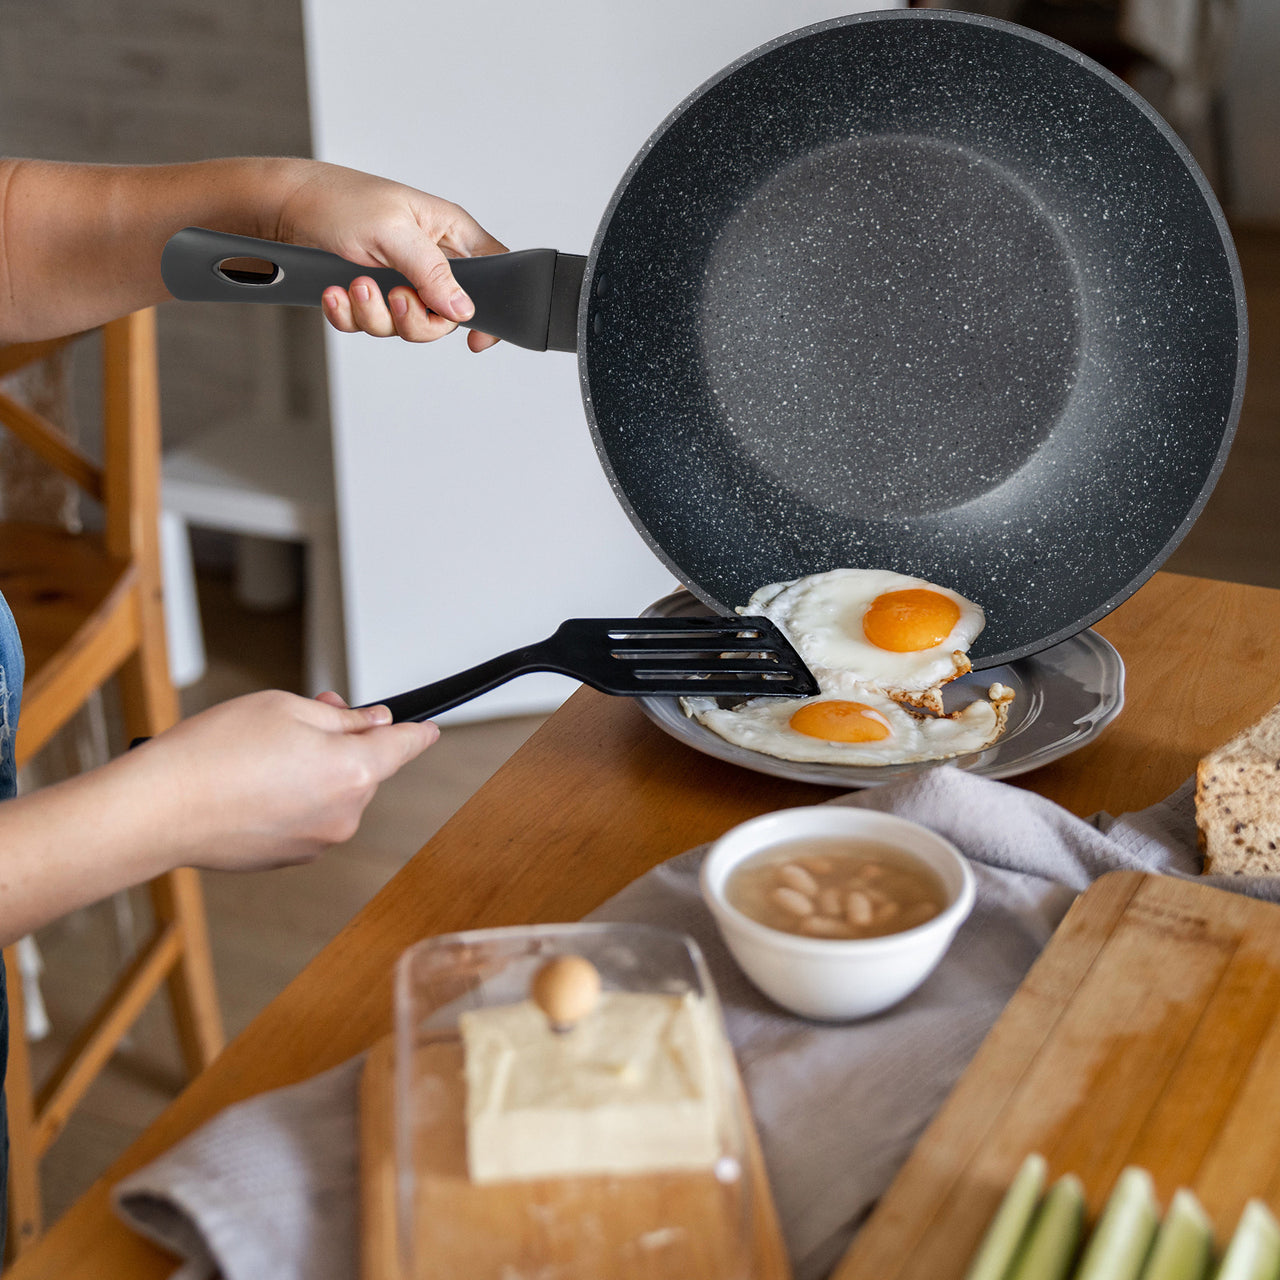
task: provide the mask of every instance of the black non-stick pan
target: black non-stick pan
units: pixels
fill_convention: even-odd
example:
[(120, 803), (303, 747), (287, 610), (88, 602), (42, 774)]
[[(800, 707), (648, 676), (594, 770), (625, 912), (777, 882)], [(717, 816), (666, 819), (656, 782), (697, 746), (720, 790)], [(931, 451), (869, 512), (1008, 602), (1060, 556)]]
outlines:
[[(1073, 50), (1031, 31), (983, 17), (918, 9), (838, 18), (783, 37), (747, 55), (697, 90), (660, 125), (619, 184), (586, 261), (546, 251), (507, 256), (538, 285), (508, 297), (501, 282), (466, 274), (501, 271), (503, 259), (459, 261), (456, 273), (478, 302), (472, 326), (540, 347), (577, 347), (585, 409), (604, 466), (626, 511), (659, 557), (706, 603), (726, 613), (763, 584), (846, 565), (891, 569), (946, 584), (983, 605), (989, 623), (972, 650), (976, 667), (992, 666), (1044, 648), (1083, 629), (1123, 601), (1159, 567), (1197, 517), (1222, 467), (1240, 410), (1246, 359), (1245, 305), (1237, 259), (1222, 215), (1201, 174), (1168, 126), (1123, 83)], [(164, 277), (176, 296), (318, 303), (321, 288), (367, 271), (325, 254), (321, 276), (308, 285), (306, 252), (251, 242), (278, 267), (274, 284), (239, 283), (217, 269), (240, 241), (167, 250)]]

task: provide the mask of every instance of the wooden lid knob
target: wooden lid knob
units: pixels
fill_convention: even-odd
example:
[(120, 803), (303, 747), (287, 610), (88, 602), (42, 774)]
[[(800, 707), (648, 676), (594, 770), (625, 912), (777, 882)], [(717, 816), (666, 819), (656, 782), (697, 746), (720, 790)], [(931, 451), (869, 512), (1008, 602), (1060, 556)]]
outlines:
[(542, 1009), (553, 1029), (568, 1030), (594, 1009), (599, 997), (601, 986), (600, 976), (594, 965), (583, 957), (569, 954), (556, 957), (543, 964), (534, 975), (530, 993), (534, 1002)]

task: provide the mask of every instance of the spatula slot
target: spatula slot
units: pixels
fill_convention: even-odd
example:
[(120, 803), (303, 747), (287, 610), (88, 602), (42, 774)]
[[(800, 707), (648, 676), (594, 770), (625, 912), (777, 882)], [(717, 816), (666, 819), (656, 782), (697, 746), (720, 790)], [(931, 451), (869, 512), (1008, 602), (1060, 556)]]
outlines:
[(737, 651), (720, 651), (679, 648), (664, 644), (661, 648), (631, 649), (612, 649), (609, 656), (620, 661), (635, 662), (653, 658), (655, 653), (660, 653), (667, 659), (705, 664), (728, 661), (769, 661), (777, 663), (781, 659), (777, 653), (765, 650)]
[(673, 640), (684, 639), (695, 641), (724, 641), (730, 639), (749, 641), (762, 639), (762, 632), (757, 629), (749, 629), (722, 627), (671, 627), (661, 630), (612, 630), (608, 633), (611, 640), (636, 642), (645, 641), (657, 641), (670, 644)]
[(640, 680), (669, 682), (675, 679), (682, 681), (749, 681), (753, 683), (760, 681), (786, 682), (794, 679), (794, 674), (786, 671), (737, 670), (727, 669), (691, 669), (685, 670), (675, 667), (654, 670), (637, 668), (630, 673), (634, 678)]

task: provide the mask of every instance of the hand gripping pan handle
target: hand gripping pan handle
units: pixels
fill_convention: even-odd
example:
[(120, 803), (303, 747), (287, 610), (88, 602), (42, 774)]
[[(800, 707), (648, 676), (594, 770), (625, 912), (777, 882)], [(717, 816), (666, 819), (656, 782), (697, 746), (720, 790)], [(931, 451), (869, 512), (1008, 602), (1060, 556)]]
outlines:
[[(190, 227), (171, 236), (162, 254), (161, 271), (166, 286), (175, 298), (186, 301), (269, 303), (320, 307), (324, 290), (334, 284), (345, 288), (359, 275), (372, 278), (384, 293), (396, 286), (414, 287), (404, 275), (390, 268), (369, 268), (317, 249)], [(488, 333), (526, 349), (576, 351), (579, 301), (587, 258), (550, 249), (531, 250), (450, 260), (454, 277), (475, 303), (475, 315), (463, 326)]]

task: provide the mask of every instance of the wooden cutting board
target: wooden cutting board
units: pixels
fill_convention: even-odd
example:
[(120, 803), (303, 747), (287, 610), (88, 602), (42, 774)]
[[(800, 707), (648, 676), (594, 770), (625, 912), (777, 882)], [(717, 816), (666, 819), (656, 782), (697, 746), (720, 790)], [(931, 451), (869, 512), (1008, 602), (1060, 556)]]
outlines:
[(1123, 1166), (1135, 1163), (1151, 1171), (1163, 1206), (1180, 1185), (1193, 1189), (1215, 1224), (1218, 1246), (1226, 1245), (1247, 1198), (1259, 1196), (1280, 1210), (1280, 907), (1172, 878), (1117, 871), (1101, 879), (1077, 900), (838, 1268), (833, 1280), (959, 1280), (1015, 1171), (1028, 1152), (1043, 1153), (1053, 1178), (1071, 1170), (1084, 1180), (1090, 1216), (1096, 1215)]
[[(626, 1205), (620, 1207), (616, 1195), (601, 1196), (602, 1178), (559, 1179), (551, 1186), (514, 1183), (476, 1188), (466, 1177), (461, 1049), (453, 1045), (432, 1047), (457, 1055), (452, 1074), (435, 1063), (431, 1075), (458, 1080), (458, 1092), (447, 1108), (458, 1122), (417, 1169), (420, 1185), (429, 1181), (438, 1219), (449, 1222), (448, 1231), (432, 1230), (430, 1278), (468, 1280), (513, 1250), (511, 1241), (529, 1237), (528, 1222), (553, 1204), (558, 1221), (574, 1223), (591, 1220), (631, 1241), (647, 1233), (655, 1246), (649, 1257), (635, 1256), (625, 1272), (627, 1279), (668, 1280), (671, 1268), (664, 1264), (662, 1240), (670, 1232), (685, 1232), (702, 1247), (695, 1263), (680, 1270), (681, 1280), (731, 1280), (716, 1240), (717, 1207), (724, 1193), (710, 1172), (637, 1176)], [(372, 1048), (363, 1071), (360, 1096), (361, 1280), (409, 1280), (401, 1269), (396, 1248), (393, 1037), (387, 1037)], [(761, 1280), (790, 1280), (791, 1273), (757, 1138), (743, 1098), (741, 1111), (746, 1120), (746, 1171), (751, 1199), (750, 1275)], [(577, 1246), (573, 1233), (548, 1231), (534, 1243), (538, 1254), (509, 1259), (529, 1266), (513, 1267), (510, 1274), (534, 1274), (559, 1249), (563, 1260), (574, 1256)]]

